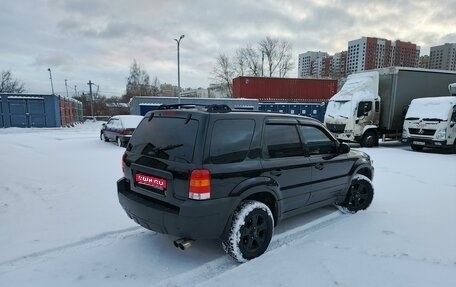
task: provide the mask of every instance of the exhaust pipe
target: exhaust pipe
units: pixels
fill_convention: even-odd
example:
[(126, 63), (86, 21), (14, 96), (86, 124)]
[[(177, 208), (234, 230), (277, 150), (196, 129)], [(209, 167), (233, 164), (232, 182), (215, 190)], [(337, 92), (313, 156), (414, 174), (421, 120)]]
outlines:
[(193, 240), (182, 238), (180, 239), (176, 239), (178, 240), (173, 241), (175, 247), (181, 249), (181, 250), (185, 250), (191, 247)]

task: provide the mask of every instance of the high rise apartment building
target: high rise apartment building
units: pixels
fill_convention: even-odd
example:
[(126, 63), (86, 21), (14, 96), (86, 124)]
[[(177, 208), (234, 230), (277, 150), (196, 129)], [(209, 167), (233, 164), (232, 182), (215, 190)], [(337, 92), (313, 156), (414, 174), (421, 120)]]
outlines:
[[(299, 54), (298, 69), (298, 78), (309, 77), (325, 78), (324, 77), (340, 78), (352, 73), (368, 70), (392, 66), (413, 67), (419, 67), (420, 53), (420, 47), (415, 44), (398, 40), (394, 41), (380, 38), (368, 37), (364, 37), (348, 42), (348, 50), (330, 56), (325, 52), (314, 52), (310, 51), (305, 53)], [(448, 60), (452, 65), (455, 70), (456, 44), (445, 44), (452, 47), (443, 46), (435, 47), (440, 49), (435, 52), (437, 64)], [(431, 49), (431, 58), (432, 56), (432, 47)]]
[(444, 45), (436, 46), (430, 48), (429, 65), (429, 69), (434, 69), (447, 70), (456, 71), (456, 43), (445, 43)]
[(334, 78), (338, 78), (345, 77), (346, 73), (347, 55), (348, 55), (347, 51), (341, 51), (343, 52), (336, 53), (332, 58), (332, 64), (331, 69), (330, 76)]
[(373, 69), (394, 66), (417, 67), (419, 62), (420, 47), (415, 44), (408, 42), (403, 42), (398, 40), (394, 42), (386, 39), (369, 37), (362, 37), (362, 38), (354, 40), (348, 42), (347, 66), (346, 68), (347, 74)]
[(315, 62), (318, 58), (325, 57), (329, 56), (328, 53), (319, 51), (317, 52), (309, 51), (305, 53), (299, 54), (298, 65), (298, 78), (301, 78), (308, 77), (312, 76), (312, 70), (316, 68), (314, 68), (316, 63)]

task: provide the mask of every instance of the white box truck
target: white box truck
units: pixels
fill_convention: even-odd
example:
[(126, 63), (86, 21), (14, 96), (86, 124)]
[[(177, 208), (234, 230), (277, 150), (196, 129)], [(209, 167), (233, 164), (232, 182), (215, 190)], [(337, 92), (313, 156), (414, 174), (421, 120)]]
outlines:
[(449, 85), (449, 89), (452, 96), (441, 97), (421, 98), (412, 100), (406, 115), (404, 122), (402, 138), (402, 142), (410, 144), (411, 148), (416, 151), (420, 151), (425, 147), (450, 149), (454, 153), (456, 153), (456, 83)]
[(447, 88), (450, 83), (456, 82), (456, 72), (402, 67), (389, 67), (350, 75), (340, 91), (331, 98), (328, 104), (324, 119), (324, 123), (333, 134), (341, 141), (356, 142), (367, 148), (378, 145), (379, 138), (401, 140), (404, 120), (408, 106), (413, 99), (418, 98), (448, 95)]

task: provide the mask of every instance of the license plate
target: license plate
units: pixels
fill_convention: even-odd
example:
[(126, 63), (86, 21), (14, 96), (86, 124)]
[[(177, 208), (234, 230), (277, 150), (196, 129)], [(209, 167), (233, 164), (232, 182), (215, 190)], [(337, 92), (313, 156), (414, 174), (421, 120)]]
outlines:
[(153, 187), (161, 190), (165, 190), (167, 186), (167, 182), (165, 179), (159, 178), (144, 174), (138, 173), (137, 173), (135, 177), (136, 182), (139, 184)]
[(423, 145), (424, 147), (425, 143), (426, 142), (416, 141), (411, 142), (415, 145)]

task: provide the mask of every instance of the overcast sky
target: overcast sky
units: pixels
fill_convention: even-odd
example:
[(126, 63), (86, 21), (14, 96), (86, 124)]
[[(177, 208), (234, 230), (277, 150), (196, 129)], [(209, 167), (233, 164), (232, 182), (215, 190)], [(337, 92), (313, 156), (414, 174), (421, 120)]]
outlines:
[(185, 34), (180, 46), (182, 87), (205, 88), (212, 82), (210, 78), (217, 54), (224, 53), (231, 56), (237, 48), (256, 43), (268, 36), (292, 42), (295, 68), (288, 76), (296, 78), (298, 54), (310, 51), (323, 51), (333, 54), (347, 49), (348, 41), (366, 36), (413, 42), (421, 47), (421, 55), (429, 54), (429, 47), (456, 41), (456, 0), (422, 1), (380, 0), (376, 1), (356, 0), (339, 1), (333, 0), (282, 0), (272, 1), (166, 0), (89, 0), (0, 0), (0, 70), (11, 70), (14, 77), (24, 82), (29, 93), (51, 93), (48, 68), (51, 68), (56, 93), (66, 95), (64, 80), (68, 80), (70, 96), (74, 93), (74, 85), (80, 91), (87, 91), (89, 80), (99, 85), (101, 94), (108, 96), (119, 96), (124, 93), (130, 65), (134, 59), (146, 70), (152, 79), (156, 76), (161, 83), (177, 84), (177, 44), (173, 39)]

